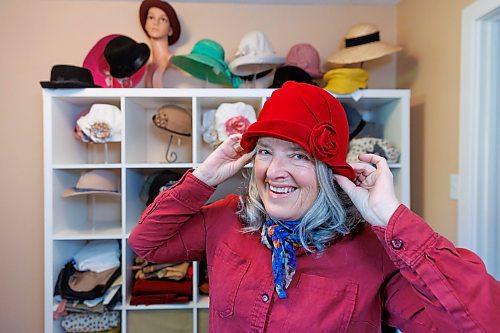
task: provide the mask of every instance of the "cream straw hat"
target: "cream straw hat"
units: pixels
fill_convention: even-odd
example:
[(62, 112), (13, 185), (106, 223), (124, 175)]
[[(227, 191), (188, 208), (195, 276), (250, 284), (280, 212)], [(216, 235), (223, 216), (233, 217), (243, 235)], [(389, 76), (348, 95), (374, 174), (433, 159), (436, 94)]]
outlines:
[(327, 60), (329, 62), (335, 64), (349, 64), (358, 63), (379, 58), (392, 53), (402, 50), (400, 46), (393, 45), (380, 41), (380, 30), (373, 24), (362, 23), (352, 26), (345, 37), (345, 48), (336, 53)]

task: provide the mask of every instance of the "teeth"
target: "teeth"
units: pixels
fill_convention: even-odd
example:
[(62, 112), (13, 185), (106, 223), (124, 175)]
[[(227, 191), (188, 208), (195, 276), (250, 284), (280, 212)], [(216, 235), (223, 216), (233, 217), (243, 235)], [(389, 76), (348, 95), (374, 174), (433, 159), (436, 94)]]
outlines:
[(284, 194), (293, 192), (295, 189), (292, 187), (277, 187), (270, 185), (269, 186), (270, 190), (277, 193), (282, 193)]

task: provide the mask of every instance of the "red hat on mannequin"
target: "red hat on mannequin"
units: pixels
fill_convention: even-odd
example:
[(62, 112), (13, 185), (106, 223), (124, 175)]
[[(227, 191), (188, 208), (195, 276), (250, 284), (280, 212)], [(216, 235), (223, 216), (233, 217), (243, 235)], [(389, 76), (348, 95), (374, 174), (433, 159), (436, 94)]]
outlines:
[(249, 126), (248, 130), (244, 133), (240, 144), (245, 151), (251, 151), (255, 146), (259, 137), (265, 136), (272, 137), (297, 143), (315, 158), (329, 165), (335, 173), (345, 176), (352, 180), (356, 177), (351, 166), (346, 162), (349, 134), (348, 124), (345, 112), (339, 101), (330, 93), (319, 87), (308, 84), (289, 81), (284, 84), (281, 89), (274, 91), (263, 107), (256, 122)]

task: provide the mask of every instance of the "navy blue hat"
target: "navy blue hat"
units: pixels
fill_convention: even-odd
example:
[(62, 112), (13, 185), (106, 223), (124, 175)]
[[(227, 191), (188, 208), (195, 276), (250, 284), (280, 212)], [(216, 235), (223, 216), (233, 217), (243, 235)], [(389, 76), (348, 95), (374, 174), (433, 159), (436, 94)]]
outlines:
[(159, 172), (149, 175), (144, 182), (141, 194), (141, 198), (144, 200), (146, 205), (151, 204), (158, 195), (165, 190), (169, 188), (177, 182), (182, 176), (182, 174), (176, 173), (168, 170), (166, 171)]

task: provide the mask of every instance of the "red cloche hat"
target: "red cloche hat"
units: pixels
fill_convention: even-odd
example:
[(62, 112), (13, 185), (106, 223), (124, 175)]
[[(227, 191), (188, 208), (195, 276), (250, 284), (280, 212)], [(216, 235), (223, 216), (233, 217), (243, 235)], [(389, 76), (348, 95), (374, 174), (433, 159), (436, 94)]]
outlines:
[(346, 161), (348, 148), (349, 130), (345, 111), (338, 100), (331, 94), (322, 88), (308, 84), (289, 81), (284, 84), (281, 89), (274, 91), (263, 107), (256, 122), (249, 126), (248, 130), (244, 133), (240, 144), (245, 151), (252, 151), (259, 137), (265, 136), (272, 137), (297, 143), (315, 158), (329, 165), (335, 173), (345, 176), (352, 180), (356, 177), (354, 171)]

